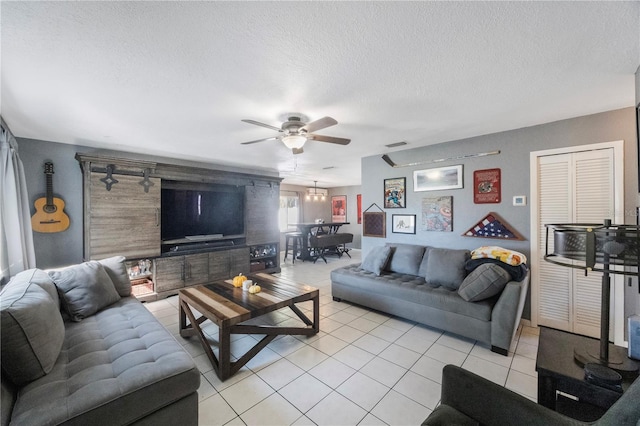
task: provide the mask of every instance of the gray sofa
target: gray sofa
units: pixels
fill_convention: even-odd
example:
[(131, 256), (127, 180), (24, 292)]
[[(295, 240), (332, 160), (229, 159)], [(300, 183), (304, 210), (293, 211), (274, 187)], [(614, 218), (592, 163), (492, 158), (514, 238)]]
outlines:
[(131, 288), (122, 256), (98, 261), (92, 261), (55, 271), (29, 270), (16, 275), (0, 292), (2, 337), (1, 342), (2, 368), (1, 425), (129, 425), (197, 425), (200, 375), (191, 357), (174, 338), (136, 298), (130, 295)]
[(424, 426), (477, 426), (484, 425), (517, 426), (525, 425), (530, 426), (640, 426), (640, 380), (636, 380), (609, 409), (604, 415), (594, 422), (584, 422), (573, 419), (536, 403), (504, 387), (454, 365), (445, 365), (442, 374), (441, 402), (422, 424)]
[[(406, 244), (390, 244), (370, 250), (361, 264), (353, 264), (331, 271), (332, 296), (334, 300), (351, 302), (490, 344), (492, 351), (506, 355), (519, 324), (526, 297), (529, 280), (529, 270), (523, 265), (514, 267), (495, 259), (470, 260), (470, 252), (466, 250), (456, 250)], [(468, 272), (469, 265), (473, 266), (472, 271)]]

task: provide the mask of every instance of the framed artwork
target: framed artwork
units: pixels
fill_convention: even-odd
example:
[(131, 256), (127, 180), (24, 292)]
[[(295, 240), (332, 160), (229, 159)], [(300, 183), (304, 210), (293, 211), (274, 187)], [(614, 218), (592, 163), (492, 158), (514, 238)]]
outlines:
[(496, 203), (501, 203), (501, 169), (497, 168), (493, 169), (479, 170), (474, 171), (473, 177), (474, 204)]
[(363, 214), (363, 236), (370, 237), (377, 237), (386, 238), (386, 212), (368, 212), (364, 211)]
[(332, 218), (332, 222), (346, 222), (346, 195), (340, 195), (338, 196), (332, 196), (331, 199)]
[(416, 215), (394, 214), (392, 217), (392, 233), (415, 234), (416, 232), (415, 222), (416, 220)]
[(422, 220), (423, 230), (428, 231), (449, 232), (453, 231), (452, 223), (453, 223), (453, 196), (441, 196), (439, 197), (433, 197), (423, 198), (422, 203)]
[(463, 188), (463, 165), (455, 165), (457, 166), (452, 166), (422, 170), (413, 171), (414, 187), (414, 192), (425, 191), (445, 190), (452, 189), (458, 189)]
[(403, 178), (392, 178), (384, 180), (384, 208), (406, 208), (405, 192), (406, 194), (406, 178), (402, 177)]
[(362, 196), (361, 194), (357, 194), (357, 223), (360, 224), (362, 223)]

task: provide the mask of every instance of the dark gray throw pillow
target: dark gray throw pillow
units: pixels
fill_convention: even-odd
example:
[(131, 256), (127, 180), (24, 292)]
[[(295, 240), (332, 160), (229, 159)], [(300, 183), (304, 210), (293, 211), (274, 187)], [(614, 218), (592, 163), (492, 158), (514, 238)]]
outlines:
[(479, 266), (466, 277), (457, 292), (464, 300), (472, 302), (483, 300), (500, 293), (511, 279), (510, 274), (505, 270), (496, 264), (488, 263)]
[(443, 286), (456, 291), (466, 276), (465, 264), (470, 256), (470, 251), (463, 249), (456, 249), (434, 248), (428, 248), (427, 261), (427, 265), (425, 273), (425, 279), (428, 284)]
[(113, 283), (116, 290), (121, 297), (125, 297), (131, 295), (131, 283), (126, 268), (124, 256), (115, 256), (109, 258), (103, 259), (98, 262), (103, 265), (103, 266)]
[(91, 261), (76, 265), (59, 270), (48, 272), (58, 289), (63, 307), (73, 321), (79, 321), (95, 313), (101, 309), (120, 300), (120, 296), (116, 290), (112, 281), (102, 265), (96, 261)]
[(393, 253), (387, 265), (386, 269), (393, 272), (418, 276), (419, 267), (422, 260), (425, 248), (424, 246), (405, 244), (389, 244), (390, 247), (393, 247)]
[(372, 248), (365, 258), (360, 267), (362, 269), (373, 273), (379, 276), (381, 272), (385, 267), (389, 259), (391, 252), (391, 247), (387, 246), (378, 246), (373, 248)]
[(22, 386), (49, 373), (52, 369), (63, 345), (65, 330), (58, 303), (58, 296), (54, 284), (44, 270), (32, 269), (19, 273), (13, 277), (0, 293), (0, 327), (2, 332), (1, 345), (2, 369), (16, 385)]

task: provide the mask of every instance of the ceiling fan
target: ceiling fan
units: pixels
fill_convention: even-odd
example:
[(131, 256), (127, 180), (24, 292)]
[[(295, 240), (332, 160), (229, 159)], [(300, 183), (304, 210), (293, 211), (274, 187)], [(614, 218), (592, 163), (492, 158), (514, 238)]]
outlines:
[(351, 140), (343, 138), (313, 134), (311, 133), (337, 124), (336, 120), (330, 117), (325, 117), (309, 123), (306, 123), (307, 118), (301, 114), (295, 113), (291, 113), (286, 115), (286, 121), (282, 124), (280, 128), (253, 120), (247, 119), (240, 120), (247, 123), (271, 129), (282, 133), (282, 135), (245, 142), (241, 144), (250, 144), (272, 140), (281, 140), (287, 148), (291, 149), (294, 155), (303, 153), (303, 145), (309, 140), (345, 145), (349, 144)]

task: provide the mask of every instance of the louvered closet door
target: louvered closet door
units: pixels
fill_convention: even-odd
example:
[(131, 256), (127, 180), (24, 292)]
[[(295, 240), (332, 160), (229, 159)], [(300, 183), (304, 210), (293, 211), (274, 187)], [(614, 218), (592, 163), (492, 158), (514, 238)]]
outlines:
[[(595, 151), (581, 152), (573, 154), (573, 165), (575, 173), (575, 223), (602, 223), (604, 219), (613, 219), (614, 205), (613, 149)], [(591, 272), (585, 277), (584, 272), (579, 270), (573, 270), (573, 295), (574, 305), (573, 332), (594, 337), (600, 337), (601, 297), (601, 287), (602, 273)]]
[[(545, 224), (564, 223), (570, 222), (573, 214), (572, 205), (569, 201), (573, 195), (570, 155), (555, 155), (538, 158), (538, 197), (539, 237), (538, 246), (541, 253), (538, 259), (542, 260), (544, 255), (546, 239), (546, 229)], [(538, 324), (565, 330), (570, 330), (571, 318), (571, 269), (553, 264), (545, 261), (541, 261), (537, 266), (538, 270), (538, 280), (536, 288), (538, 295)], [(553, 240), (550, 239), (549, 253), (553, 253)]]
[[(593, 151), (589, 151), (540, 157), (538, 162), (539, 232), (539, 247), (544, 255), (546, 232), (544, 224), (557, 223), (602, 223), (604, 219), (613, 217), (614, 205), (614, 189), (613, 148)], [(584, 271), (555, 265), (542, 260), (538, 266), (540, 272), (536, 290), (538, 294), (538, 324), (544, 325), (594, 337), (599, 337), (601, 288), (601, 274), (592, 272), (585, 278)], [(549, 253), (553, 251), (553, 242), (550, 241)]]

